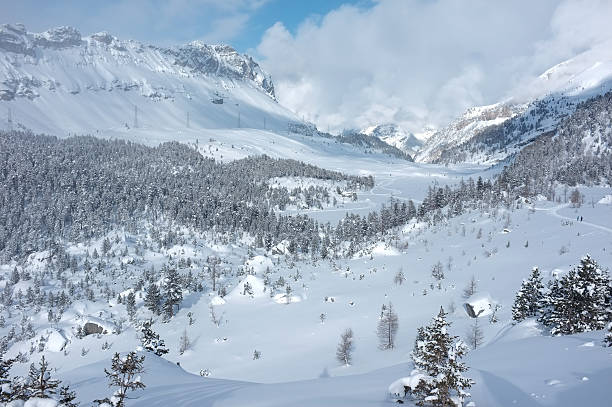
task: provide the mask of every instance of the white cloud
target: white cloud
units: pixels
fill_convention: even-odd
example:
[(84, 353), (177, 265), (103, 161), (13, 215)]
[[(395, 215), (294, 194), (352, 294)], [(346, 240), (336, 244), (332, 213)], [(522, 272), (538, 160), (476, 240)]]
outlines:
[(38, 0), (0, 0), (0, 7), (3, 11), (3, 23), (23, 22), (31, 31), (41, 31), (60, 25), (73, 25), (85, 34), (105, 30), (123, 38), (137, 39), (144, 42), (165, 45), (187, 42), (198, 39), (214, 42), (230, 43), (243, 32), (253, 13), (270, 0), (110, 0), (95, 2), (72, 0), (42, 2)]
[(257, 49), (265, 68), (272, 73), (281, 102), (325, 128), (362, 127), (386, 121), (399, 122), (412, 131), (419, 131), (425, 125), (443, 125), (470, 106), (493, 103), (507, 96), (515, 87), (582, 49), (611, 36), (609, 20), (612, 2), (540, 0), (493, 1), (489, 0), (378, 0), (370, 9), (345, 5), (329, 13), (317, 21), (307, 20), (292, 34), (280, 23), (275, 24), (264, 35)]

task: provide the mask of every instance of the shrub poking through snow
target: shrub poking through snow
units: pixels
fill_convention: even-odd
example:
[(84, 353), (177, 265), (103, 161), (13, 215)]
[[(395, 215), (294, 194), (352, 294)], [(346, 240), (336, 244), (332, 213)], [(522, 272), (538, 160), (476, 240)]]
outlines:
[(152, 320), (149, 320), (142, 323), (141, 330), (141, 335), (140, 339), (143, 348), (147, 351), (155, 353), (157, 356), (161, 356), (169, 352), (169, 351), (165, 346), (164, 340), (151, 328)]
[(351, 364), (352, 359), (353, 343), (353, 333), (352, 329), (348, 328), (341, 334), (340, 342), (337, 347), (336, 356), (337, 360), (347, 366)]
[(146, 387), (141, 380), (140, 375), (143, 371), (143, 365), (145, 356), (139, 356), (133, 351), (122, 357), (116, 352), (113, 357), (110, 370), (104, 369), (106, 376), (109, 381), (109, 387), (116, 387), (117, 389), (114, 394), (110, 399), (98, 400), (100, 405), (105, 403), (114, 407), (124, 407), (128, 391), (133, 391), (138, 389), (142, 389)]
[(190, 348), (191, 344), (190, 340), (188, 336), (186, 328), (185, 328), (183, 333), (179, 340), (179, 351), (180, 355), (183, 355), (185, 351), (186, 351)]
[(393, 306), (391, 302), (387, 305), (383, 305), (382, 309), (381, 316), (378, 322), (377, 333), (380, 342), (379, 344), (379, 348), (385, 350), (394, 348), (395, 344), (395, 338), (398, 328), (398, 316), (393, 310)]

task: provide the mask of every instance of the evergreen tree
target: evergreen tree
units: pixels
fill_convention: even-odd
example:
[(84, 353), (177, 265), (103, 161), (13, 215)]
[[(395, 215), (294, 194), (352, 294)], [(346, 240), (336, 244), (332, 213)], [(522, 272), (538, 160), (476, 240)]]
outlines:
[(389, 304), (383, 309), (381, 317), (378, 323), (377, 332), (380, 343), (379, 346), (380, 349), (390, 349), (394, 348), (395, 342), (394, 342), (398, 327), (398, 317), (393, 310), (393, 306), (390, 301)]
[(352, 329), (348, 328), (341, 334), (341, 338), (336, 351), (336, 357), (338, 361), (348, 366), (352, 362), (353, 340), (353, 333)]
[(426, 339), (426, 334), (425, 327), (421, 327), (417, 328), (417, 335), (416, 335), (412, 353), (416, 353), (419, 352), (420, 348), (418, 344)]
[(137, 309), (136, 308), (136, 299), (135, 295), (133, 291), (131, 291), (127, 296), (125, 303), (127, 312), (130, 319), (130, 320), (134, 320), (136, 313)]
[(117, 352), (113, 356), (110, 370), (104, 369), (106, 376), (109, 381), (109, 387), (118, 387), (110, 401), (113, 407), (125, 407), (125, 401), (128, 391), (132, 391), (146, 387), (140, 380), (139, 374), (143, 372), (143, 368), (144, 356), (139, 356), (133, 351), (128, 353), (125, 357), (121, 357)]
[(15, 392), (12, 386), (12, 382), (9, 375), (9, 372), (12, 366), (15, 362), (15, 359), (8, 359), (4, 357), (4, 350), (3, 348), (0, 354), (0, 402), (5, 403), (9, 402), (15, 399)]
[(164, 284), (164, 299), (163, 310), (165, 319), (169, 320), (174, 314), (175, 305), (178, 308), (183, 298), (181, 285), (180, 284), (180, 276), (176, 269), (172, 268), (169, 268), (166, 273)]
[(109, 252), (111, 248), (111, 243), (108, 238), (105, 238), (103, 241), (102, 248), (102, 252), (104, 256), (108, 255)]
[(152, 320), (144, 321), (141, 327), (141, 336), (140, 340), (143, 348), (147, 351), (155, 353), (157, 356), (161, 356), (169, 352), (169, 351), (165, 346), (164, 340), (160, 339), (160, 336), (151, 328), (152, 324)]
[(575, 269), (571, 270), (559, 280), (555, 280), (545, 301), (547, 308), (540, 319), (545, 325), (549, 326), (553, 335), (564, 335), (587, 331), (603, 329), (606, 325), (610, 313), (609, 304), (609, 277), (588, 254)]
[(76, 393), (70, 389), (68, 385), (60, 387), (59, 393), (59, 403), (61, 407), (78, 407), (80, 403), (76, 401)]
[(144, 306), (156, 315), (160, 315), (161, 311), (160, 302), (161, 304), (161, 295), (159, 289), (156, 284), (152, 283), (148, 286), (144, 300)]
[(29, 397), (46, 398), (50, 398), (57, 393), (57, 388), (60, 382), (56, 380), (51, 379), (50, 370), (48, 364), (45, 359), (44, 354), (37, 368), (33, 363), (31, 364), (27, 380), (27, 392)]
[(450, 323), (446, 321), (446, 314), (441, 307), (439, 314), (422, 332), (422, 340), (417, 341), (415, 350), (411, 354), (415, 367), (419, 373), (424, 375), (411, 392), (415, 398), (417, 406), (456, 407), (454, 398), (458, 398), (461, 402), (470, 394), (465, 392), (474, 382), (470, 379), (465, 377), (461, 374), (468, 369), (460, 360), (467, 352), (467, 346), (455, 336), (451, 336), (448, 332)]
[(536, 316), (541, 308), (544, 294), (543, 293), (544, 288), (541, 275), (537, 267), (534, 267), (531, 275), (529, 279), (522, 282), (521, 287), (517, 293), (512, 310), (513, 320), (519, 322), (527, 318)]
[(604, 342), (608, 347), (612, 347), (612, 323), (611, 321), (608, 325), (607, 331), (608, 331), (604, 340)]

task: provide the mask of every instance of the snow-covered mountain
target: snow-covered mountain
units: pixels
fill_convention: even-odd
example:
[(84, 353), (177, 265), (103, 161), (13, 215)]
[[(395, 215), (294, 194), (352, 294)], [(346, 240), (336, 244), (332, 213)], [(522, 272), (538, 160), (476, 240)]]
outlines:
[(412, 133), (408, 132), (396, 124), (388, 123), (369, 127), (363, 130), (362, 133), (368, 135), (376, 137), (388, 144), (397, 148), (413, 156), (420, 148), (423, 143), (418, 139)]
[(612, 42), (608, 42), (582, 53), (549, 69), (533, 81), (516, 90), (516, 96), (503, 102), (487, 106), (470, 108), (461, 116), (445, 127), (438, 130), (427, 140), (414, 159), (419, 162), (442, 163), (464, 162), (483, 164), (494, 164), (517, 152), (523, 147), (544, 134), (555, 131), (563, 119), (572, 114), (580, 103), (612, 89)]
[(452, 122), (447, 126), (435, 132), (431, 136), (423, 145), (415, 157), (416, 160), (422, 162), (435, 162), (439, 161), (444, 151), (468, 142), (484, 130), (500, 124), (522, 112), (525, 107), (506, 104), (496, 104), (492, 105), (470, 108), (461, 116)]
[[(250, 56), (239, 53), (228, 45), (208, 45), (197, 41), (178, 47), (164, 48), (129, 40), (121, 40), (105, 32), (84, 36), (72, 27), (59, 27), (40, 33), (29, 32), (22, 24), (0, 26), (0, 104), (4, 112), (10, 116), (14, 127), (20, 125), (36, 130), (61, 135), (71, 132), (95, 132), (125, 127), (176, 128), (224, 128), (241, 127), (286, 129), (288, 121), (295, 120), (294, 114), (277, 103), (271, 78)], [(3, 128), (11, 124), (3, 120)]]

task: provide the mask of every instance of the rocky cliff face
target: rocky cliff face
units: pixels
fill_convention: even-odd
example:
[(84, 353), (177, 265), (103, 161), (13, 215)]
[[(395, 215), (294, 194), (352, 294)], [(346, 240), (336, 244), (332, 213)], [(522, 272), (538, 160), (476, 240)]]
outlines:
[[(147, 45), (131, 40), (124, 41), (104, 32), (84, 37), (73, 27), (59, 27), (40, 33), (31, 33), (21, 24), (9, 25), (0, 25), (0, 72), (2, 80), (0, 87), (0, 100), (11, 100), (22, 97), (33, 99), (39, 95), (39, 87), (51, 90), (65, 90), (70, 93), (78, 93), (86, 89), (93, 90), (116, 88), (127, 90), (139, 90), (145, 95), (165, 98), (172, 97), (172, 89), (148, 92), (148, 88), (154, 80), (148, 75), (134, 75), (135, 68), (151, 73), (171, 74), (178, 78), (186, 76), (199, 76), (229, 82), (241, 82), (251, 84), (276, 101), (274, 86), (270, 76), (248, 55), (239, 53), (228, 45), (209, 45), (198, 42), (172, 48), (165, 48)], [(52, 74), (57, 70), (74, 72), (76, 78), (83, 72), (90, 80), (76, 84), (74, 80), (63, 80)]]

